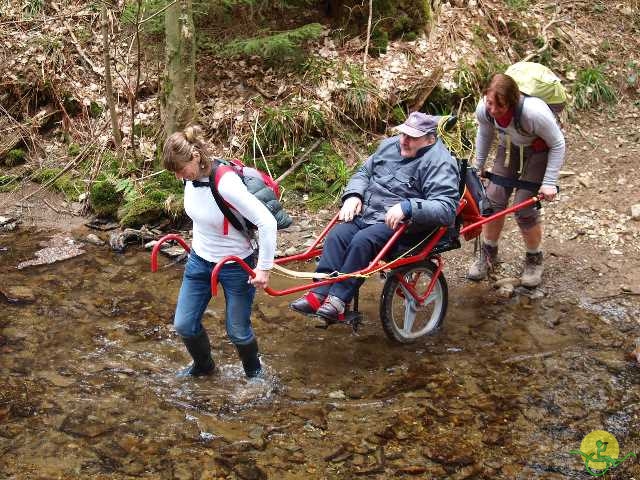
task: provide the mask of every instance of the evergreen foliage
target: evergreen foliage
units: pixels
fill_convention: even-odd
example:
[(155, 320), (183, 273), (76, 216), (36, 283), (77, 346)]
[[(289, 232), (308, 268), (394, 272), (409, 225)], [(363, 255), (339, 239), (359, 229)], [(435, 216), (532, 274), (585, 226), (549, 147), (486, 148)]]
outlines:
[(249, 57), (252, 56), (258, 56), (269, 63), (282, 64), (292, 60), (297, 60), (297, 63), (301, 63), (305, 57), (302, 47), (304, 42), (318, 38), (321, 34), (324, 28), (318, 23), (311, 23), (295, 29), (270, 35), (258, 36), (246, 39), (237, 39), (230, 42), (223, 48), (222, 53), (228, 56), (241, 55)]

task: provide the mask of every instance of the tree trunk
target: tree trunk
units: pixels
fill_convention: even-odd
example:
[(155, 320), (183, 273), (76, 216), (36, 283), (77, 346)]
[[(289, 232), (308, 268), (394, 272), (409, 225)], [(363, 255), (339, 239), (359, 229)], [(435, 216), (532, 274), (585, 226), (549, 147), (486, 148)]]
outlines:
[(196, 107), (195, 102), (195, 30), (193, 20), (192, 0), (179, 0), (168, 8), (165, 14), (166, 54), (166, 63), (164, 79), (162, 86), (161, 106), (164, 119), (164, 128), (166, 136), (184, 127), (195, 120)]
[(121, 138), (119, 126), (119, 122), (115, 104), (110, 65), (111, 63), (111, 58), (109, 50), (110, 44), (108, 10), (106, 2), (102, 2), (102, 25), (103, 47), (104, 72), (105, 80), (105, 95), (110, 114), (111, 123), (114, 142), (117, 148), (121, 146)]

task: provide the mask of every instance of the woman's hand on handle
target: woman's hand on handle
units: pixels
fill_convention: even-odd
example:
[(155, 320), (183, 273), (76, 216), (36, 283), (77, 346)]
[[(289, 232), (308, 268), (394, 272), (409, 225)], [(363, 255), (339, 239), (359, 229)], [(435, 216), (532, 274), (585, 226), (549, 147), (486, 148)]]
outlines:
[(549, 201), (550, 201), (554, 200), (557, 194), (557, 188), (556, 186), (548, 185), (542, 185), (539, 190), (538, 195), (542, 199)]
[(269, 270), (265, 270), (255, 269), (255, 277), (249, 278), (248, 282), (255, 286), (257, 288), (261, 288), (263, 289), (267, 287), (269, 279), (270, 272)]

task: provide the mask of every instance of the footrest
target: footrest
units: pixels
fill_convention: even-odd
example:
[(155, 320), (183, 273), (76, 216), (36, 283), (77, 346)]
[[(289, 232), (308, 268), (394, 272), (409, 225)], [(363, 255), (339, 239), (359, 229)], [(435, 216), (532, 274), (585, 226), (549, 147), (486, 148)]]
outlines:
[(326, 319), (319, 316), (314, 317), (319, 321), (315, 328), (327, 329), (330, 325), (340, 325), (351, 326), (353, 332), (357, 332), (358, 328), (363, 322), (363, 316), (361, 312), (353, 311), (346, 311), (345, 314), (345, 319), (342, 321), (331, 321)]

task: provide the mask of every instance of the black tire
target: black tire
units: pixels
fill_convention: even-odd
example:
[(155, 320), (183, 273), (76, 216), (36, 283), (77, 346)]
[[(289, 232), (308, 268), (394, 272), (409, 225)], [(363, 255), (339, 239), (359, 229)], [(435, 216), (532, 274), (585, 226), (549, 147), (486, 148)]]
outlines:
[(415, 301), (410, 294), (403, 291), (405, 288), (395, 275), (401, 274), (407, 282), (417, 284), (417, 294), (424, 294), (437, 269), (436, 265), (429, 260), (397, 269), (389, 272), (382, 291), (380, 307), (380, 316), (383, 328), (387, 336), (392, 340), (402, 343), (411, 343), (426, 335), (431, 335), (439, 329), (445, 317), (448, 303), (448, 289), (446, 281), (442, 272), (438, 277), (427, 303), (422, 306), (416, 306)]

